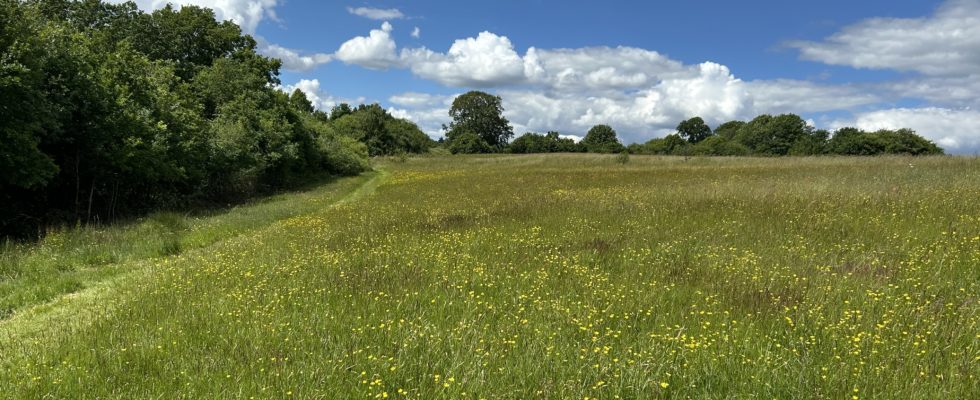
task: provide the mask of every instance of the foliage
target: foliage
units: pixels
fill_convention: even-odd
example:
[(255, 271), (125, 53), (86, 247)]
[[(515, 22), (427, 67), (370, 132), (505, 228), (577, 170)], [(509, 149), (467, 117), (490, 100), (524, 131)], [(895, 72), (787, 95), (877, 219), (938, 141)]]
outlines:
[(701, 117), (693, 117), (693, 118), (680, 122), (676, 129), (679, 136), (687, 140), (688, 142), (696, 144), (706, 139), (712, 135), (712, 130), (704, 121)]
[(908, 129), (890, 130), (881, 130), (874, 132), (867, 132), (854, 128), (842, 128), (835, 132), (827, 145), (834, 154), (851, 155), (907, 154), (916, 155), (942, 154), (942, 149)]
[(513, 140), (508, 148), (511, 153), (527, 154), (532, 153), (580, 152), (584, 150), (583, 146), (579, 145), (572, 138), (562, 138), (558, 132), (552, 131), (544, 135), (529, 132)]
[[(692, 155), (705, 155), (728, 156), (744, 156), (750, 154), (750, 150), (745, 146), (738, 142), (719, 135), (713, 135), (692, 146), (690, 153)], [(664, 154), (672, 154), (668, 150)]]
[(740, 128), (744, 126), (747, 122), (734, 120), (726, 122), (720, 125), (714, 130), (714, 134), (723, 138), (731, 140), (735, 138), (735, 136)]
[[(741, 156), (760, 155), (766, 156), (863, 155), (903, 154), (912, 155), (928, 155), (943, 154), (942, 149), (909, 129), (889, 130), (867, 132), (854, 128), (842, 128), (832, 134), (828, 131), (815, 129), (807, 124), (801, 117), (793, 114), (785, 114), (777, 116), (761, 115), (749, 122), (731, 121), (722, 124), (710, 135), (711, 129), (698, 117), (683, 121), (678, 127), (678, 133), (650, 140), (642, 144), (632, 144), (627, 148), (631, 153), (640, 154), (716, 156)], [(692, 137), (701, 139), (691, 142)]]
[(633, 152), (641, 154), (672, 155), (677, 155), (686, 154), (687, 150), (689, 146), (688, 142), (676, 134), (671, 134), (661, 138), (654, 138), (643, 144), (633, 147)]
[(812, 133), (812, 128), (808, 126), (805, 120), (795, 114), (785, 114), (777, 116), (763, 115), (757, 117), (738, 130), (735, 139), (750, 148), (754, 154), (767, 155), (787, 155), (798, 140), (804, 139)]
[(500, 97), (479, 91), (470, 91), (455, 98), (449, 111), (452, 121), (446, 129), (446, 139), (451, 142), (457, 138), (469, 132), (477, 135), (494, 150), (498, 151), (504, 147), (513, 135), (513, 130), (508, 121), (503, 115), (502, 101)]
[(387, 156), (402, 153), (423, 153), (433, 144), (432, 140), (413, 123), (406, 120), (394, 118), (378, 104), (360, 105), (348, 113), (343, 108), (335, 109), (340, 117), (333, 119), (332, 124), (339, 133), (365, 143), (371, 156)]
[(623, 149), (616, 157), (616, 162), (620, 164), (625, 164), (629, 163), (630, 159), (630, 157), (629, 152), (625, 149)]
[(97, 222), (156, 209), (249, 194), (290, 185), (316, 174), (355, 174), (367, 168), (366, 155), (349, 142), (324, 135), (336, 135), (334, 130), (314, 128), (317, 113), (301, 91), (288, 95), (278, 90), (280, 61), (256, 54), (256, 42), (231, 22), (216, 22), (212, 10), (193, 6), (167, 7), (148, 14), (138, 11), (133, 3), (111, 4), (98, 1), (39, 0), (23, 1), (1, 0), (0, 11), (0, 169), (7, 171), (0, 179), (0, 236), (37, 234), (41, 228), (64, 222)]
[(452, 140), (449, 141), (448, 146), (449, 151), (454, 154), (471, 154), (490, 153), (495, 149), (490, 145), (479, 135), (473, 132), (467, 131), (461, 133), (457, 133)]
[(599, 153), (616, 153), (621, 152), (624, 148), (617, 137), (615, 130), (608, 125), (596, 125), (591, 128), (583, 139), (581, 143), (588, 152)]

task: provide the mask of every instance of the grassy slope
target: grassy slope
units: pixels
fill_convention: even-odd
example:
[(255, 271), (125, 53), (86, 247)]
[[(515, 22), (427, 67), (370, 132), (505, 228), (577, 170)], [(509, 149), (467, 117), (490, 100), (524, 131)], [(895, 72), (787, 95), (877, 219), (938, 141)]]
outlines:
[(278, 397), (553, 398), (747, 397), (972, 398), (978, 397), (980, 251), (980, 160), (961, 158), (694, 159), (638, 157), (621, 166), (610, 156), (559, 155), (547, 156), (422, 159), (392, 165), (383, 184), (359, 199), (311, 212), (179, 255), (143, 261), (136, 278), (124, 279), (89, 304), (68, 303), (51, 309), (87, 310), (85, 325), (31, 314), (0, 325), (0, 382), (18, 397)]
[(367, 174), (361, 177), (340, 179), (316, 189), (267, 197), (257, 201), (228, 209), (201, 213), (197, 215), (159, 212), (132, 223), (92, 228), (70, 228), (50, 233), (40, 243), (20, 244), (4, 243), (0, 249), (0, 320), (8, 318), (16, 312), (54, 300), (63, 295), (74, 293), (127, 271), (142, 261), (177, 255), (185, 251), (203, 248), (218, 242), (261, 228), (279, 220), (320, 209), (347, 194), (375, 175)]

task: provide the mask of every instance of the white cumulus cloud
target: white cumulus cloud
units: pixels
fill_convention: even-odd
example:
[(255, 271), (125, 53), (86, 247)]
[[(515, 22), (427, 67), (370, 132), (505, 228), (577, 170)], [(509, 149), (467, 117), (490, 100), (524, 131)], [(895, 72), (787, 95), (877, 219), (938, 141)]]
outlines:
[(654, 84), (662, 79), (690, 74), (691, 69), (654, 51), (629, 47), (593, 47), (570, 49), (540, 49), (532, 47), (527, 52), (524, 58), (526, 77), (531, 82), (555, 90), (563, 91), (621, 89), (642, 87)]
[(487, 87), (518, 83), (524, 80), (524, 61), (514, 50), (509, 38), (484, 31), (476, 37), (456, 40), (447, 53), (438, 53), (426, 48), (404, 49), (401, 55), (402, 60), (417, 76), (436, 81), (449, 86)]
[(389, 9), (385, 9), (366, 7), (348, 7), (347, 10), (351, 14), (374, 20), (386, 20), (401, 19), (406, 16), (399, 10), (394, 8)]
[(980, 0), (950, 0), (943, 4), (932, 16), (921, 18), (872, 18), (847, 27), (820, 42), (793, 42), (789, 45), (799, 49), (803, 58), (828, 64), (877, 69), (891, 69), (905, 71), (915, 71), (929, 75), (954, 75), (980, 73)]
[(296, 71), (303, 72), (312, 70), (321, 65), (331, 62), (333, 58), (331, 54), (318, 53), (306, 55), (302, 55), (296, 50), (291, 49), (259, 40), (259, 52), (266, 56), (280, 59), (283, 63), (283, 68), (290, 71)]
[(371, 30), (368, 36), (355, 37), (342, 44), (335, 54), (338, 59), (348, 64), (354, 64), (371, 69), (385, 69), (400, 65), (400, 61), (396, 53), (396, 43), (391, 37), (392, 25), (387, 21), (382, 24), (380, 29)]
[[(169, 4), (179, 7), (185, 5), (192, 5), (214, 9), (217, 21), (230, 20), (241, 26), (243, 31), (250, 34), (255, 33), (257, 27), (261, 21), (267, 18), (276, 19), (275, 8), (281, 2), (278, 0), (134, 0), (138, 7), (143, 10), (150, 11), (162, 8)], [(123, 0), (109, 0), (114, 3), (123, 3)]]

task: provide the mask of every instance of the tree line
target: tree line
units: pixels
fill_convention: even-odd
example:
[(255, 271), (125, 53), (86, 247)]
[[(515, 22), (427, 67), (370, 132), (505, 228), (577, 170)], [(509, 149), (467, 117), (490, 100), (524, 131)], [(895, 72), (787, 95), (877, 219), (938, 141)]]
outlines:
[(750, 156), (869, 155), (898, 154), (921, 155), (944, 154), (940, 147), (909, 129), (866, 131), (855, 128), (841, 128), (832, 133), (826, 130), (816, 129), (796, 114), (761, 115), (749, 121), (729, 121), (713, 129), (700, 117), (694, 117), (679, 123), (674, 133), (642, 143), (623, 145), (612, 127), (603, 124), (592, 127), (579, 143), (554, 131), (543, 134), (529, 132), (510, 141), (514, 133), (503, 113), (501, 97), (477, 91), (472, 91), (458, 97), (453, 103), (449, 113), (453, 121), (446, 129), (445, 145), (452, 153), (489, 153), (494, 152), (527, 153), (577, 152), (676, 155)]
[(433, 142), (411, 122), (395, 118), (378, 105), (338, 106), (328, 114), (315, 109), (303, 92), (283, 93), (279, 76), (281, 61), (257, 54), (256, 41), (231, 22), (216, 22), (213, 10), (192, 6), (168, 7), (146, 14), (133, 3), (111, 4), (96, 0), (0, 0), (0, 213), (0, 236), (36, 234), (48, 224), (100, 221), (153, 209), (227, 200), (299, 183), (318, 175), (355, 175), (369, 168), (368, 156), (427, 151)]

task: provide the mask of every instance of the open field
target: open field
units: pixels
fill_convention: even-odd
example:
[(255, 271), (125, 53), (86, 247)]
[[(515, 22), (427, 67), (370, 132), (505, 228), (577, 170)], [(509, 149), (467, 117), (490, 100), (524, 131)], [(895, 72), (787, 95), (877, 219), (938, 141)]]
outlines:
[[(624, 165), (605, 155), (427, 157), (380, 164), (378, 174), (334, 182), (313, 192), (286, 195), (264, 211), (198, 220), (196, 229), (217, 233), (180, 239), (178, 249), (135, 232), (87, 241), (113, 257), (85, 268), (86, 252), (66, 262), (51, 261), (72, 250), (52, 244), (5, 250), (1, 287), (9, 311), (0, 322), (0, 394), (15, 398), (508, 398), (980, 398), (980, 158), (723, 158), (633, 157)], [(46, 292), (43, 285), (80, 272), (81, 283)], [(43, 270), (28, 280), (27, 264)]]

